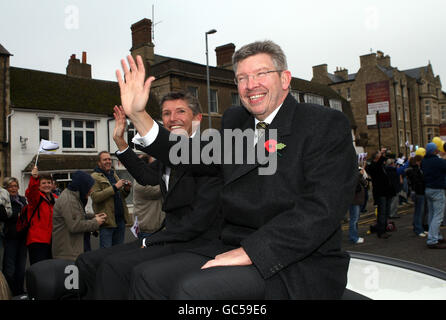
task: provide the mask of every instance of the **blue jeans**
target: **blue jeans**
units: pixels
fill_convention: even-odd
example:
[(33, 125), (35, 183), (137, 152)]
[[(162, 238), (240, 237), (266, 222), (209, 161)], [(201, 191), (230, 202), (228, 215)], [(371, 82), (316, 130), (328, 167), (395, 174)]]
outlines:
[(358, 226), (357, 226), (359, 218), (360, 212), (360, 205), (350, 205), (349, 212), (350, 212), (349, 231), (349, 240), (353, 242), (354, 243), (356, 243), (358, 239)]
[(443, 219), (444, 209), (446, 197), (443, 189), (436, 189), (426, 188), (425, 195), (427, 200), (428, 214), (429, 231), (428, 233), (427, 244), (437, 244), (442, 238), (440, 231), (440, 226)]
[(425, 207), (424, 203), (425, 201), (425, 196), (423, 195), (418, 195), (418, 193), (415, 197), (415, 208), (413, 218), (413, 229), (416, 234), (420, 234), (424, 232), (423, 223), (423, 218)]
[(115, 245), (124, 243), (125, 233), (125, 224), (124, 220), (122, 220), (117, 222), (117, 227), (113, 228), (105, 228), (105, 227), (100, 229), (100, 237), (99, 241), (100, 245), (100, 248), (107, 248), (111, 247)]

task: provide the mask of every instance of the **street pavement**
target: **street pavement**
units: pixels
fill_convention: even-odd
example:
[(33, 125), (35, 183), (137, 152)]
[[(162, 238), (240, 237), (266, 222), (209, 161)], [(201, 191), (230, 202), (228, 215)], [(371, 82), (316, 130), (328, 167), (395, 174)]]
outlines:
[[(438, 269), (446, 273), (446, 249), (429, 249), (426, 244), (426, 237), (422, 238), (416, 235), (413, 231), (412, 222), (414, 209), (412, 202), (398, 207), (398, 219), (389, 219), (396, 224), (396, 231), (390, 233), (391, 237), (387, 239), (381, 239), (377, 237), (376, 233), (367, 234), (370, 229), (370, 225), (376, 224), (376, 218), (373, 206), (369, 206), (369, 212), (361, 215), (358, 225), (358, 230), (359, 236), (364, 238), (364, 243), (360, 244), (353, 244), (348, 239), (348, 222), (343, 223), (343, 248), (348, 251), (356, 252), (367, 253), (408, 261)], [(441, 227), (441, 232), (446, 236), (446, 227)]]

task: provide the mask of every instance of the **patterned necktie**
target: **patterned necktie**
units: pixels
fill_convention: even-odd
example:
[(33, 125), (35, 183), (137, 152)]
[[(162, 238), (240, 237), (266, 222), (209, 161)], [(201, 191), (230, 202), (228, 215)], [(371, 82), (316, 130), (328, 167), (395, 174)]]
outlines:
[(264, 122), (258, 122), (256, 126), (256, 128), (258, 133), (257, 135), (259, 140), (265, 133), (265, 131), (268, 127), (268, 123)]

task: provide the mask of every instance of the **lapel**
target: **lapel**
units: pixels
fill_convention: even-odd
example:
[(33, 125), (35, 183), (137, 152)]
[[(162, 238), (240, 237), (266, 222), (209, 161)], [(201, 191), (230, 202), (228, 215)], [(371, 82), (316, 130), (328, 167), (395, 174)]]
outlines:
[[(273, 129), (277, 129), (277, 136), (279, 143), (281, 140), (280, 138), (291, 134), (292, 130), (292, 124), (294, 116), (294, 112), (296, 108), (296, 102), (294, 98), (289, 93), (284, 101), (282, 106), (272, 122), (269, 126), (267, 130)], [(257, 161), (253, 164), (249, 164), (233, 165), (234, 169), (229, 174), (229, 178), (225, 181), (225, 185), (230, 183), (260, 166), (260, 165)], [(251, 115), (245, 123), (241, 129), (242, 131), (250, 128), (254, 129), (254, 117)], [(256, 159), (257, 157), (257, 148), (264, 148), (264, 146), (259, 146), (258, 142), (255, 149)]]
[(184, 166), (179, 166), (181, 167), (177, 167), (173, 170), (171, 167), (171, 171), (169, 177), (169, 186), (167, 192), (166, 197), (170, 195), (174, 189), (179, 180), (183, 177), (186, 172), (186, 170)]
[(164, 199), (167, 193), (166, 184), (164, 180), (163, 181), (163, 176), (165, 172), (165, 168), (166, 168), (164, 164), (158, 160), (157, 159), (158, 167), (158, 172), (160, 189)]

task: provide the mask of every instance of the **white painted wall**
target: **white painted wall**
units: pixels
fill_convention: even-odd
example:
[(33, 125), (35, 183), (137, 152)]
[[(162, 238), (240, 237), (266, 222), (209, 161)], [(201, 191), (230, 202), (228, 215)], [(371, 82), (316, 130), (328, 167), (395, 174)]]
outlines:
[[(40, 145), (39, 134), (39, 117), (46, 117), (51, 119), (50, 124), (50, 140), (59, 143), (60, 147), (55, 154), (79, 154), (77, 155), (95, 154), (108, 149), (110, 142), (110, 150), (112, 155), (117, 149), (112, 138), (114, 125), (114, 120), (108, 121), (109, 118), (103, 115), (62, 112), (35, 110), (14, 109), (14, 113), (11, 119), (11, 135), (10, 139), (11, 145), (11, 175), (19, 179), (20, 185), (20, 194), (24, 194), (29, 180), (29, 176), (24, 174), (23, 170), (30, 162), (37, 153)], [(88, 151), (64, 151), (62, 147), (62, 118), (70, 119), (85, 120), (92, 120), (96, 121), (96, 148)], [(21, 137), (26, 140), (24, 147), (20, 141)], [(111, 126), (108, 131), (107, 126)]]

